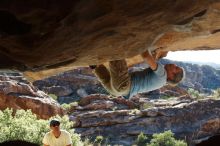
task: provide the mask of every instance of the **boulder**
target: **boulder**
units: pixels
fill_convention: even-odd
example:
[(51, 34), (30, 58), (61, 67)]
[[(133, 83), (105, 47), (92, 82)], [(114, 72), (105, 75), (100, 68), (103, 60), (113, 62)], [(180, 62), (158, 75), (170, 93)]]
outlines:
[[(220, 100), (206, 99), (201, 100), (197, 101), (190, 99), (186, 99), (180, 100), (177, 98), (166, 100), (156, 100), (152, 101), (146, 100), (139, 100), (139, 102), (145, 103), (149, 105), (151, 101), (151, 105), (140, 108), (134, 107), (129, 109), (111, 108), (117, 101), (112, 99), (112, 100), (107, 97), (97, 95), (93, 95), (86, 98), (80, 102), (78, 106), (73, 109), (70, 115), (70, 118), (75, 124), (74, 128), (77, 133), (80, 133), (83, 138), (89, 137), (90, 138), (94, 138), (99, 135), (109, 139), (108, 144), (118, 144), (128, 146), (133, 144), (138, 135), (142, 132), (147, 135), (152, 135), (155, 133), (160, 133), (170, 129), (174, 133), (176, 138), (186, 140), (189, 145), (193, 145), (203, 140), (218, 134), (219, 128), (220, 104)], [(103, 101), (98, 103), (104, 104), (101, 107), (100, 104), (95, 104), (98, 99)], [(94, 105), (93, 109), (90, 108)]]
[[(26, 109), (31, 109), (33, 113), (34, 113), (40, 118), (47, 119), (58, 114), (59, 115), (63, 115), (64, 113), (62, 109), (58, 103), (49, 96), (42, 91), (39, 90), (33, 86), (33, 85), (23, 78), (21, 79), (22, 74), (20, 74), (17, 77), (15, 73), (12, 77), (12, 75), (8, 73), (4, 73), (4, 77), (1, 76), (0, 85), (0, 110), (3, 110), (7, 108), (11, 108), (15, 110), (19, 109), (23, 109), (28, 110)], [(25, 82), (22, 81), (25, 80)]]
[(59, 97), (58, 98), (59, 103), (68, 103), (76, 101), (83, 97), (85, 97), (91, 94), (99, 93), (102, 94), (108, 94), (99, 82), (92, 72), (92, 70), (87, 67), (82, 67), (80, 68), (75, 69), (56, 75), (52, 76), (42, 80), (37, 80), (33, 82), (33, 85), (40, 89), (41, 90), (49, 94), (54, 94)]
[(62, 86), (52, 86), (50, 87), (43, 87), (43, 89), (42, 90), (47, 93), (50, 94), (54, 94), (58, 96), (67, 96), (73, 93), (72, 89), (68, 87)]

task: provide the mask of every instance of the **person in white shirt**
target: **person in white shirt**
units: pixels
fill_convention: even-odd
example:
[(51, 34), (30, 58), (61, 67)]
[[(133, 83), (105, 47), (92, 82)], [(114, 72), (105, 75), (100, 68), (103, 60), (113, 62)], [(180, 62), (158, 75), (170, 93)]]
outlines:
[(72, 146), (72, 142), (70, 133), (65, 130), (61, 130), (60, 127), (60, 121), (57, 119), (52, 119), (50, 122), (50, 129), (52, 130), (45, 134), (45, 135), (43, 139), (43, 142), (44, 146)]

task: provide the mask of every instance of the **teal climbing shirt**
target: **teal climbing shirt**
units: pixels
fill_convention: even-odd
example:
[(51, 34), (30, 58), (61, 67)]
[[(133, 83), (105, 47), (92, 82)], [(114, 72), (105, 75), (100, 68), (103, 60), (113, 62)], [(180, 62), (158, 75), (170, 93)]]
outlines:
[(152, 69), (148, 68), (144, 70), (131, 73), (131, 86), (129, 94), (126, 96), (124, 97), (127, 98), (127, 99), (137, 94), (138, 93), (148, 92), (154, 90), (158, 89), (165, 85), (167, 81), (167, 74), (165, 69), (163, 65), (159, 63), (158, 64), (157, 68), (154, 72)]

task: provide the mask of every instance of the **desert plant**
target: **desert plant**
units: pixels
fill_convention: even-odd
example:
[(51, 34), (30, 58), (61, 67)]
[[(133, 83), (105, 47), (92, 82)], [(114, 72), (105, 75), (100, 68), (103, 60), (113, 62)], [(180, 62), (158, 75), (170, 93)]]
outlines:
[(136, 146), (146, 146), (147, 144), (147, 139), (148, 139), (146, 135), (142, 132), (138, 135), (138, 136), (135, 143), (138, 145)]
[(48, 96), (49, 96), (55, 100), (57, 101), (58, 98), (57, 95), (53, 94), (48, 94)]
[(176, 140), (174, 137), (174, 135), (170, 130), (168, 131), (163, 132), (165, 133), (153, 134), (151, 141), (150, 139), (150, 143), (147, 143), (148, 139), (148, 137), (141, 132), (138, 136), (138, 137), (135, 142), (137, 146), (187, 146), (187, 145), (184, 141), (180, 140)]
[(66, 103), (61, 104), (61, 106), (67, 114), (71, 114), (72, 111), (78, 106), (78, 102), (73, 102), (68, 104)]
[(133, 109), (129, 111), (129, 115), (135, 115), (140, 114), (140, 110), (138, 109)]
[(196, 99), (201, 99), (204, 97), (199, 93), (200, 92), (192, 88), (189, 88), (187, 91), (191, 97), (195, 98)]
[(168, 99), (173, 98), (173, 96), (165, 95), (160, 98), (162, 99)]
[[(11, 109), (7, 109), (3, 111), (0, 111), (0, 143), (7, 141), (19, 140), (34, 143), (40, 145), (42, 145), (42, 140), (45, 133), (49, 131), (49, 120), (46, 120), (38, 119), (36, 115), (31, 112), (31, 110), (26, 110), (28, 111), (22, 110), (17, 110), (13, 115), (13, 110)], [(57, 118), (59, 118), (61, 122), (61, 128), (66, 130), (70, 132), (72, 136), (72, 141), (74, 146), (78, 146), (82, 145), (82, 143), (79, 135), (74, 133), (73, 129), (71, 129), (71, 128), (73, 124), (74, 123), (70, 122), (68, 116), (65, 116), (61, 117), (57, 116)]]
[(104, 139), (103, 136), (97, 136), (94, 142), (94, 143), (101, 144), (102, 143)]
[(71, 109), (71, 105), (66, 103), (62, 103), (64, 104), (61, 104), (61, 106), (64, 110), (69, 111)]
[(147, 146), (187, 146), (187, 145), (184, 141), (178, 140), (177, 141), (174, 137), (174, 134), (169, 130), (170, 131), (166, 131), (163, 133), (158, 134), (154, 134), (153, 137), (150, 142)]

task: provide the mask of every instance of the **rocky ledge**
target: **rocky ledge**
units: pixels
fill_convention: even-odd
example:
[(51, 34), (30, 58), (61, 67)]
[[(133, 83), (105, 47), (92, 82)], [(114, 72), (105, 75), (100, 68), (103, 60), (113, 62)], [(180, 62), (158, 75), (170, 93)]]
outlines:
[(34, 113), (39, 117), (45, 119), (58, 114), (61, 115), (63, 114), (63, 111), (59, 104), (49, 96), (42, 91), (39, 90), (30, 83), (23, 77), (21, 73), (0, 73), (0, 110), (3, 110), (7, 108), (11, 108), (15, 110), (18, 109), (31, 109), (33, 113)]
[(104, 95), (90, 95), (92, 96), (85, 97), (79, 102), (78, 106), (72, 107), (71, 112), (70, 119), (75, 122), (75, 130), (82, 135), (82, 137), (94, 137), (101, 135), (106, 138), (112, 144), (132, 145), (138, 134), (142, 132), (148, 135), (164, 132), (166, 130), (172, 130), (177, 138), (183, 139), (187, 141), (189, 145), (192, 145), (210, 137), (218, 133), (220, 125), (220, 100), (209, 99), (205, 99), (197, 101), (189, 98), (187, 99), (183, 99), (175, 98), (167, 100), (163, 100), (159, 99), (155, 100), (149, 100), (145, 98), (134, 98), (130, 101), (120, 98), (113, 99)]
[[(99, 64), (111, 60), (133, 57), (146, 50), (153, 50), (160, 48), (171, 51), (178, 50), (207, 50), (220, 48), (219, 40), (220, 36), (220, 5), (219, 0), (147, 0), (129, 0), (125, 1), (119, 0), (110, 0), (106, 1), (100, 0), (65, 0), (61, 1), (55, 0), (42, 0), (20, 1), (13, 0), (7, 1), (0, 1), (0, 68), (17, 69), (23, 71), (39, 71), (44, 70), (49, 72), (50, 69), (56, 69), (50, 72), (57, 73), (78, 66), (86, 66), (90, 64)], [(131, 58), (133, 64), (138, 62)]]

